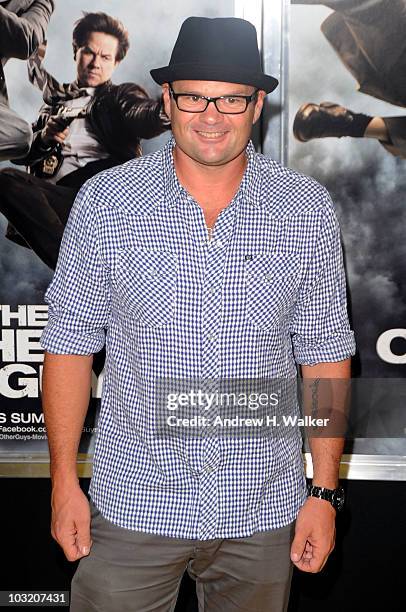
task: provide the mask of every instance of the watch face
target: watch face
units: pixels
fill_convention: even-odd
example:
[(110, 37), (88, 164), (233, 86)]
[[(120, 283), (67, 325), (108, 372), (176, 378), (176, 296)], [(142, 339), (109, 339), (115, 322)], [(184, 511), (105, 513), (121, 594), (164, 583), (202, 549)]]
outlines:
[(343, 509), (345, 498), (344, 491), (342, 487), (340, 487), (334, 492), (333, 497), (333, 504), (337, 511), (341, 511)]

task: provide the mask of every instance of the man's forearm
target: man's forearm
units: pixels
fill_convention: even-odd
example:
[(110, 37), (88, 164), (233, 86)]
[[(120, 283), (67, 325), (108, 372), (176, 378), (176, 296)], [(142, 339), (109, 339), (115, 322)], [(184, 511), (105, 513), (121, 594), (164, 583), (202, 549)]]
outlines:
[[(302, 372), (304, 387), (304, 410), (306, 414), (319, 418), (329, 418), (329, 423), (314, 436), (309, 429), (309, 444), (312, 457), (313, 469), (313, 484), (331, 489), (337, 488), (338, 483), (340, 462), (344, 445), (344, 428), (346, 420), (346, 407), (351, 360), (347, 359), (341, 362), (321, 363), (311, 366), (302, 366)], [(328, 379), (325, 383), (323, 388), (323, 379)], [(320, 384), (316, 383), (320, 378)]]
[(88, 407), (90, 395), (93, 355), (58, 355), (45, 352), (43, 379), (43, 390), (42, 397), (50, 454), (52, 480), (67, 484), (77, 481), (77, 473), (76, 466), (78, 447)]
[(316, 486), (325, 487), (329, 489), (335, 489), (338, 485), (340, 460), (342, 455), (344, 444), (344, 438), (313, 438), (308, 439), (312, 458), (313, 472), (312, 484)]

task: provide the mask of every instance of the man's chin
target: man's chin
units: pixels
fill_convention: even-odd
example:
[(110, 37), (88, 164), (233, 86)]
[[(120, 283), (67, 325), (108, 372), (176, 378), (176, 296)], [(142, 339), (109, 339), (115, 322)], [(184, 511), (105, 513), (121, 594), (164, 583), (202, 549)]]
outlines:
[(241, 151), (226, 151), (216, 152), (214, 151), (209, 154), (204, 155), (201, 151), (196, 153), (194, 159), (204, 166), (211, 166), (215, 167), (226, 166), (235, 160), (240, 157), (245, 150), (245, 148)]
[(97, 87), (103, 84), (104, 82), (98, 77), (89, 77), (81, 81), (81, 86), (84, 87)]

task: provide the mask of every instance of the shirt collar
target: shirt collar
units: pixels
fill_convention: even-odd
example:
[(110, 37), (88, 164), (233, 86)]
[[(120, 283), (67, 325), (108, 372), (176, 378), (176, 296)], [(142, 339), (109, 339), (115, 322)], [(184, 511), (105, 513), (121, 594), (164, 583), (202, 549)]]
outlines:
[(173, 136), (172, 135), (168, 142), (162, 150), (163, 158), (163, 168), (164, 190), (164, 201), (168, 207), (173, 207), (177, 205), (182, 196), (185, 197), (187, 193), (180, 183), (176, 174), (173, 158), (173, 150), (176, 144)]
[[(249, 141), (246, 149), (246, 153), (248, 162), (241, 183), (238, 193), (246, 202), (258, 208), (262, 204), (261, 195), (261, 178), (260, 165), (258, 159), (258, 155), (255, 150), (253, 143)], [(174, 207), (183, 199), (189, 195), (180, 183), (176, 174), (173, 158), (173, 150), (176, 144), (173, 135), (162, 150), (164, 190), (164, 202), (169, 207)]]

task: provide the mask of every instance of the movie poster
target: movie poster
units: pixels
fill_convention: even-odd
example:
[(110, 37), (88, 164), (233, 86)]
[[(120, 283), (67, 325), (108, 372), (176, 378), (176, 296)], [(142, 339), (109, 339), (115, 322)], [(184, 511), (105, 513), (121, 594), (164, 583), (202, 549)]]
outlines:
[[(55, 79), (48, 95), (60, 94), (60, 84), (73, 82), (76, 75), (72, 49), (72, 29), (84, 12), (103, 11), (121, 20), (129, 33), (130, 47), (127, 55), (113, 71), (113, 83), (136, 83), (157, 100), (161, 92), (148, 73), (151, 68), (166, 65), (182, 21), (189, 16), (244, 16), (256, 24), (266, 72), (280, 76), (281, 86), (269, 99), (263, 121), (254, 132), (259, 150), (320, 181), (331, 193), (341, 225), (349, 292), (349, 310), (359, 350), (354, 361), (354, 375), (360, 379), (358, 408), (367, 410), (355, 424), (356, 440), (350, 440), (345, 452), (372, 455), (406, 456), (405, 430), (406, 306), (405, 281), (406, 243), (403, 237), (406, 218), (406, 148), (404, 63), (405, 0), (331, 0), (322, 4), (309, 0), (274, 0), (267, 2), (177, 0), (168, 4), (157, 1), (72, 0), (68, 3), (58, 1), (47, 30), (45, 56), (40, 66)], [(5, 216), (0, 213), (0, 455), (3, 461), (47, 461), (47, 447), (40, 401), (43, 353), (38, 340), (47, 321), (47, 308), (42, 299), (53, 273), (46, 242), (38, 245), (42, 259), (18, 238)], [(10, 107), (26, 121), (36, 122), (43, 100), (40, 73), (34, 65), (35, 85), (29, 81), (26, 61), (11, 58), (4, 67)], [(101, 357), (93, 377), (91, 404), (80, 448), (81, 456), (86, 459), (93, 447), (97, 411), (103, 378)], [(158, 136), (140, 140), (144, 154), (151, 152), (163, 145), (169, 133), (165, 130)], [(34, 194), (20, 203), (31, 224), (37, 222)], [(1, 168), (25, 169), (6, 161), (0, 163)]]
[(288, 143), (288, 165), (314, 177), (327, 187), (334, 201), (341, 227), (349, 294), (349, 309), (358, 349), (354, 362), (354, 376), (358, 378), (358, 409), (369, 413), (365, 421), (360, 421), (361, 437), (347, 444), (347, 453), (406, 456), (406, 384), (406, 242), (404, 236), (406, 225), (406, 46), (404, 34), (406, 26), (406, 3), (402, 0), (329, 0), (324, 2), (292, 0), (287, 16), (289, 20)]
[[(17, 241), (5, 238), (14, 232), (4, 214), (0, 214), (0, 454), (3, 462), (47, 461), (47, 445), (40, 400), (43, 354), (39, 340), (47, 319), (47, 308), (43, 299), (45, 291), (52, 277), (53, 271), (44, 261), (48, 256), (46, 244), (39, 244), (42, 259), (17, 237)], [(193, 15), (213, 17), (234, 15), (234, 3), (230, 0), (224, 0), (220, 3), (213, 0), (175, 0), (169, 3), (152, 0), (147, 3), (136, 0), (71, 0), (67, 2), (57, 1), (47, 29), (45, 56), (40, 66), (53, 77), (48, 95), (61, 95), (60, 84), (73, 82), (77, 76), (72, 47), (72, 33), (75, 21), (86, 12), (104, 12), (119, 19), (128, 31), (130, 45), (127, 55), (114, 70), (112, 80), (114, 84), (135, 83), (145, 89), (150, 96), (158, 100), (161, 90), (150, 77), (149, 70), (167, 64), (181, 24), (186, 17)], [(8, 105), (22, 118), (30, 123), (37, 121), (44, 94), (39, 77), (33, 85), (29, 80), (26, 60), (11, 59), (3, 66), (8, 93)], [(96, 414), (101, 394), (103, 359), (99, 360), (98, 371), (93, 373), (92, 398), (79, 451), (84, 458), (92, 453), (94, 438)], [(161, 135), (141, 140), (143, 153), (149, 153), (161, 147), (169, 136), (168, 130), (161, 130)], [(39, 192), (34, 188), (24, 200), (24, 214), (29, 211), (28, 223), (37, 223), (35, 207)], [(25, 170), (24, 166), (13, 164), (9, 161), (2, 161), (0, 167)], [(100, 151), (92, 157), (105, 156), (105, 152)], [(14, 0), (11, 4), (18, 9), (18, 0)]]

